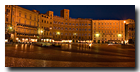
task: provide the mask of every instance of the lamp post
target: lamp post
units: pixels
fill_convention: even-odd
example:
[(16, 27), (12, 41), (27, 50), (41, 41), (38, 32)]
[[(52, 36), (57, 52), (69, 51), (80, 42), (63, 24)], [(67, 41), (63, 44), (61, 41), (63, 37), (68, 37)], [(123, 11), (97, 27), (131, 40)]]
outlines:
[(42, 39), (43, 37), (43, 31), (41, 29)]
[(97, 43), (98, 41), (99, 34), (95, 34), (95, 35), (97, 38)]

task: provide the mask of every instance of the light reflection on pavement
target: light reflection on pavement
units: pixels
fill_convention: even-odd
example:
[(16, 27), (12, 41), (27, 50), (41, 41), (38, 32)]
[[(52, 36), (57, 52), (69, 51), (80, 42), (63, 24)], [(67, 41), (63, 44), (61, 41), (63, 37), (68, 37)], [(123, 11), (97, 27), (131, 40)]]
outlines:
[(106, 44), (94, 44), (90, 49), (88, 45), (89, 44), (62, 44), (62, 46), (61, 48), (57, 47), (49, 48), (50, 47), (44, 48), (46, 47), (41, 47), (33, 45), (25, 44), (15, 44), (13, 45), (6, 45), (5, 48), (5, 66), (8, 67), (135, 67), (135, 48), (130, 46), (126, 46), (116, 45), (118, 46), (113, 45), (109, 46)]

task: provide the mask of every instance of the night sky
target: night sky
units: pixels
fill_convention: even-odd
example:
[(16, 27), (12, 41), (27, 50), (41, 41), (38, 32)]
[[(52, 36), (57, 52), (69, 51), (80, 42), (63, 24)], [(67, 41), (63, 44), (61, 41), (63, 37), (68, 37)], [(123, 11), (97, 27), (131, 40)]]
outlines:
[(40, 13), (46, 13), (48, 11), (53, 11), (54, 13), (54, 15), (60, 16), (60, 11), (63, 9), (69, 9), (70, 11), (70, 17), (73, 18), (84, 18), (99, 19), (116, 19), (121, 20), (128, 19), (128, 18), (136, 20), (135, 19), (135, 5), (18, 5), (18, 6), (31, 10), (35, 9), (36, 10), (40, 11)]

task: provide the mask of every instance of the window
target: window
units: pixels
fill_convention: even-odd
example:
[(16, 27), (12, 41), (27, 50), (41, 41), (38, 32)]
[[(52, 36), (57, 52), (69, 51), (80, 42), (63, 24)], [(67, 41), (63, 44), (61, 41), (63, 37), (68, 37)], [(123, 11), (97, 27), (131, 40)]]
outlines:
[(92, 24), (87, 24), (90, 26)]
[(87, 36), (87, 34), (84, 35)]
[(86, 26), (88, 25), (86, 24), (85, 24)]
[(49, 23), (52, 24), (52, 22)]
[(93, 24), (96, 25), (96, 23)]
[(91, 30), (90, 28), (89, 31)]
[(67, 33), (64, 34), (67, 35)]
[(66, 25), (68, 24), (66, 23), (65, 23)]
[(68, 24), (71, 25), (71, 23)]
[(84, 24), (81, 25), (84, 26)]
[(6, 18), (6, 21), (8, 21), (8, 18)]
[(84, 31), (84, 29), (81, 30)]
[(46, 20), (43, 22), (46, 23)]
[(21, 13), (19, 13), (19, 17), (21, 17)]
[(33, 19), (36, 20), (36, 17)]
[(30, 14), (30, 18), (31, 20), (31, 16)]
[(90, 34), (89, 35), (90, 37)]
[(8, 9), (6, 9), (6, 12), (10, 12), (10, 10)]
[(20, 24), (20, 20), (19, 18), (19, 22)]
[(77, 26), (79, 25), (77, 24), (76, 24)]
[(26, 15), (25, 13), (25, 17), (26, 19)]
[(79, 28), (75, 29), (78, 30), (78, 29)]
[(66, 30), (68, 29), (66, 28), (65, 28)]
[(78, 30), (81, 31), (81, 29)]
[(64, 22), (60, 23), (63, 24), (63, 23)]
[(81, 27), (81, 24), (80, 25)]
[(100, 26), (100, 23), (99, 24)]
[(42, 21), (43, 23), (43, 20)]
[(71, 30), (71, 28), (68, 29)]
[(87, 29), (84, 30), (87, 31)]
[(63, 33), (60, 34), (63, 35)]

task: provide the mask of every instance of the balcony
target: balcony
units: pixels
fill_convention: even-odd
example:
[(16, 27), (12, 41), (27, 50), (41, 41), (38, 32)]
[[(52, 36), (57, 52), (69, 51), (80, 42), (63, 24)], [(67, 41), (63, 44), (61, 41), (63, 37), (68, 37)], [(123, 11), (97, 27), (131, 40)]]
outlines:
[(17, 26), (22, 26), (34, 28), (39, 28), (37, 26), (27, 25), (19, 23), (18, 22)]

